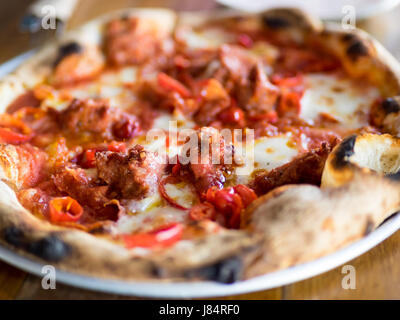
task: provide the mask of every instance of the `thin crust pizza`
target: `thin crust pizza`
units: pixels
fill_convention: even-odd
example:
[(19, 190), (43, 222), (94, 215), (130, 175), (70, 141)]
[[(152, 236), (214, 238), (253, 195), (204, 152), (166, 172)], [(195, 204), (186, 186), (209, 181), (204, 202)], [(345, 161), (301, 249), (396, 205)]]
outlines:
[(218, 14), (179, 14), (163, 9), (134, 9), (110, 14), (89, 23), (46, 46), (0, 83), (0, 243), (34, 260), (52, 264), (61, 270), (97, 277), (130, 280), (208, 280), (230, 283), (309, 261), (335, 251), (368, 234), (400, 208), (400, 142), (399, 138), (400, 112), (400, 66), (384, 48), (367, 34), (357, 29), (344, 30), (335, 25), (325, 25), (297, 10), (279, 9), (256, 15)]

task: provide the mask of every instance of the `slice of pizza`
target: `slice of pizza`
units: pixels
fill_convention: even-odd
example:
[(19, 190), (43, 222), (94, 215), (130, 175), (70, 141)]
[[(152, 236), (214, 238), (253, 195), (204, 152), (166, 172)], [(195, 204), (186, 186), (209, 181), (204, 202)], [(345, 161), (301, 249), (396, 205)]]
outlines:
[(46, 46), (0, 83), (0, 189), (0, 242), (30, 258), (51, 263), (62, 270), (99, 277), (132, 280), (156, 279), (181, 280), (185, 279), (210, 280), (229, 283), (315, 259), (345, 246), (369, 233), (400, 207), (398, 122), (400, 115), (400, 67), (393, 57), (372, 38), (360, 30), (345, 30), (321, 23), (296, 10), (271, 10), (258, 15), (180, 14), (158, 8), (117, 12), (100, 18)]

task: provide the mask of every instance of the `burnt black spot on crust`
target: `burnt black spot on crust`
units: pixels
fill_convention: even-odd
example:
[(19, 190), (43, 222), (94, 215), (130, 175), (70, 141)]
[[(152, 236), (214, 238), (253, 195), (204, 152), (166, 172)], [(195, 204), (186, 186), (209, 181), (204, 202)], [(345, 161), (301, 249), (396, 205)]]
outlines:
[(395, 113), (399, 111), (400, 111), (400, 106), (398, 101), (394, 98), (387, 98), (382, 102), (382, 106), (386, 114)]
[(361, 41), (359, 40), (355, 40), (349, 45), (346, 51), (347, 55), (353, 60), (355, 60), (359, 57), (362, 56), (366, 56), (368, 53), (368, 49), (366, 45)]
[(268, 28), (276, 30), (279, 29), (284, 29), (290, 26), (292, 24), (288, 20), (282, 17), (274, 16), (263, 16), (262, 19), (263, 22)]
[(24, 247), (26, 243), (25, 235), (24, 234), (22, 230), (14, 226), (11, 226), (4, 229), (3, 235), (6, 242), (19, 248), (20, 247)]
[(32, 240), (25, 234), (23, 230), (19, 228), (14, 226), (10, 226), (3, 230), (3, 236), (6, 242), (18, 248), (23, 249), (45, 260), (55, 262), (59, 261), (69, 254), (71, 250), (69, 246), (60, 239), (54, 234), (48, 236), (37, 240)]
[(396, 181), (400, 181), (400, 171), (398, 172), (385, 175), (385, 177), (389, 178), (391, 180)]
[(338, 168), (342, 168), (344, 166), (348, 163), (348, 158), (352, 156), (354, 153), (354, 147), (357, 135), (352, 135), (343, 140), (341, 144), (339, 145), (332, 163), (334, 167)]
[(374, 227), (374, 223), (370, 220), (367, 220), (366, 227), (365, 226), (364, 236), (368, 235), (369, 234), (373, 231)]
[(239, 280), (242, 272), (243, 265), (242, 260), (238, 257), (231, 257), (219, 262), (212, 265), (206, 266), (190, 272), (185, 276), (193, 277), (193, 276), (208, 280), (215, 281), (222, 283), (228, 284), (233, 283)]
[(54, 66), (56, 66), (60, 63), (62, 59), (69, 55), (82, 52), (83, 50), (82, 46), (79, 43), (75, 42), (70, 42), (63, 45), (61, 46), (58, 51), (58, 55), (54, 63)]
[(343, 35), (341, 39), (342, 39), (343, 42), (351, 42), (356, 41), (357, 37), (357, 36), (351, 33), (347, 33)]
[(49, 235), (51, 236), (46, 237), (34, 242), (30, 243), (27, 248), (27, 251), (45, 260), (57, 262), (61, 260), (70, 253), (70, 247), (64, 242), (54, 235)]

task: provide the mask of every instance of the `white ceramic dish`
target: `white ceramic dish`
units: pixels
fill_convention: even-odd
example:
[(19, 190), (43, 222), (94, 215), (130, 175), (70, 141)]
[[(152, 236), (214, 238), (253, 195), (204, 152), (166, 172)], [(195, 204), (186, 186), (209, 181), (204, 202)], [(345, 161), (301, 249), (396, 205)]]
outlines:
[[(56, 274), (56, 281), (61, 283), (92, 290), (125, 295), (133, 295), (145, 297), (170, 298), (191, 298), (225, 296), (269, 289), (289, 284), (326, 272), (351, 260), (369, 250), (400, 229), (400, 214), (396, 214), (374, 231), (362, 239), (332, 254), (314, 261), (271, 273), (245, 281), (241, 281), (233, 284), (221, 284), (213, 282), (191, 282), (169, 283), (157, 281), (149, 282), (135, 282), (108, 280), (75, 274), (58, 270)], [(41, 277), (43, 265), (21, 256), (10, 250), (0, 246), (0, 259), (18, 268)], [(15, 69), (20, 63), (33, 54), (33, 50), (15, 58), (0, 66), (0, 78)]]

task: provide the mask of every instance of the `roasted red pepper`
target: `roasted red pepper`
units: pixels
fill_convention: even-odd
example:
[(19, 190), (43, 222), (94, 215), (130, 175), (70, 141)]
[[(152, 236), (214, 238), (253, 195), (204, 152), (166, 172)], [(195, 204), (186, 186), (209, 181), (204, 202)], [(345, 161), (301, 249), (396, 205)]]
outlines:
[(17, 144), (29, 141), (32, 137), (32, 132), (30, 128), (21, 120), (15, 117), (8, 114), (2, 114), (0, 117), (0, 142), (3, 143)]
[(253, 41), (251, 37), (246, 34), (239, 34), (237, 38), (237, 42), (241, 45), (246, 48), (249, 48), (253, 46)]
[(124, 235), (123, 238), (125, 245), (128, 249), (136, 247), (149, 248), (166, 247), (171, 246), (181, 239), (183, 231), (183, 226), (179, 223), (172, 223), (174, 224), (169, 224), (156, 229), (150, 232), (144, 233), (139, 233), (131, 235)]
[(168, 91), (173, 91), (179, 93), (183, 98), (187, 98), (191, 96), (190, 92), (183, 84), (171, 77), (166, 74), (162, 72), (158, 74), (158, 84), (164, 89)]
[(120, 142), (114, 141), (110, 143), (107, 148), (109, 150), (107, 151), (120, 152), (125, 152), (126, 150), (126, 144), (124, 142)]
[(0, 128), (0, 142), (2, 143), (17, 144), (29, 141), (31, 138), (31, 136), (15, 132), (8, 128)]
[(96, 162), (95, 155), (99, 150), (95, 149), (86, 149), (79, 157), (78, 162), (81, 167), (86, 169), (90, 168), (94, 168), (96, 166)]
[(279, 74), (275, 74), (271, 76), (271, 82), (276, 85), (286, 87), (292, 87), (299, 86), (303, 84), (303, 75), (286, 76)]
[(50, 214), (50, 221), (54, 223), (71, 222), (75, 222), (79, 220), (83, 213), (83, 209), (79, 203), (73, 198), (66, 196), (68, 197), (60, 197), (52, 199), (49, 204)]

